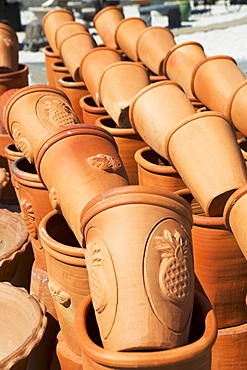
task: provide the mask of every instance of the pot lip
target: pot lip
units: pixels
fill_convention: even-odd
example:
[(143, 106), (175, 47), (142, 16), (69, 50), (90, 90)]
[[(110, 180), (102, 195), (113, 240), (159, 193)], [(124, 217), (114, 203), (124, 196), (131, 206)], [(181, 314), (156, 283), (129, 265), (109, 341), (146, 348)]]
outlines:
[(59, 128), (55, 131), (46, 135), (41, 141), (35, 151), (34, 156), (34, 161), (36, 169), (41, 181), (43, 182), (42, 177), (40, 170), (40, 167), (42, 159), (47, 150), (55, 144), (63, 139), (66, 139), (73, 136), (82, 135), (93, 135), (102, 137), (108, 140), (115, 146), (116, 150), (118, 150), (118, 148), (114, 138), (108, 131), (102, 128), (89, 124), (75, 124), (73, 125), (67, 125)]
[[(105, 115), (107, 116), (103, 116), (96, 119), (95, 124), (97, 126), (105, 129), (110, 132), (111, 135), (116, 136), (135, 136), (137, 135), (135, 131), (134, 131), (132, 127), (127, 128), (123, 128), (117, 127), (116, 123), (114, 121), (110, 115)], [(109, 127), (105, 125), (104, 125), (103, 121), (106, 119), (112, 119), (113, 122), (115, 123), (116, 127)]]
[(130, 18), (125, 18), (120, 21), (117, 26), (115, 30), (115, 35), (114, 35), (116, 46), (117, 44), (120, 49), (120, 47), (117, 41), (117, 36), (119, 35), (117, 35), (121, 26), (126, 23), (133, 21), (139, 21), (137, 22), (142, 23), (147, 27), (146, 23), (142, 18), (138, 17), (128, 17)]
[(25, 159), (27, 161), (26, 157), (22, 155), (22, 156), (14, 160), (14, 161), (12, 164), (12, 166), (13, 176), (17, 178), (18, 180), (16, 181), (22, 180), (30, 182), (39, 184), (42, 188), (46, 188), (41, 181), (38, 174), (30, 173), (31, 172), (26, 172), (22, 170), (18, 167), (21, 161), (22, 163)]
[(172, 165), (163, 166), (157, 165), (150, 162), (143, 157), (143, 153), (148, 152), (152, 152), (152, 151), (158, 155), (151, 147), (147, 146), (144, 147), (139, 149), (135, 152), (134, 157), (138, 165), (149, 171), (149, 172), (156, 173), (163, 175), (167, 173), (177, 173), (177, 172), (174, 167), (170, 166)]
[(105, 114), (107, 113), (105, 107), (101, 106), (100, 107), (96, 106), (91, 106), (85, 101), (86, 99), (91, 98), (93, 100), (92, 96), (89, 94), (80, 98), (79, 103), (83, 110), (92, 112), (90, 111), (94, 110), (96, 114), (97, 113)]
[[(62, 59), (61, 58), (60, 54), (53, 51), (51, 46), (49, 45), (47, 45), (42, 48), (43, 52), (46, 55), (44, 56), (56, 58)], [(48, 50), (49, 49), (51, 50)]]
[[(102, 211), (118, 206), (130, 204), (151, 204), (160, 206), (164, 205), (166, 208), (173, 209), (176, 201), (176, 211), (186, 217), (192, 225), (192, 213), (190, 204), (176, 193), (157, 187), (138, 185), (127, 185), (110, 189), (96, 196), (87, 203), (83, 209), (80, 216), (80, 223), (82, 235), (84, 235), (84, 229), (87, 223), (96, 215)], [(146, 196), (150, 196), (147, 203)]]
[(124, 17), (123, 9), (121, 5), (116, 6), (112, 5), (101, 9), (100, 11), (96, 13), (93, 19), (93, 24), (96, 29), (95, 24), (97, 20), (100, 16), (108, 11), (115, 10), (116, 10), (123, 14)]
[[(58, 81), (63, 87), (72, 88), (70, 87), (79, 88), (84, 87), (86, 86), (84, 81), (75, 81), (74, 80), (72, 76), (68, 70), (68, 73), (60, 78)], [(67, 81), (65, 80), (69, 78), (71, 78), (73, 81)]]
[(227, 103), (226, 114), (231, 120), (232, 118), (232, 112), (231, 112), (234, 99), (238, 92), (247, 85), (247, 80), (245, 77), (244, 80), (234, 89), (229, 97)]
[(183, 42), (179, 44), (176, 44), (170, 49), (161, 63), (160, 68), (160, 73), (162, 70), (164, 74), (167, 75), (167, 64), (169, 59), (172, 54), (180, 48), (185, 47), (183, 46), (194, 45), (201, 47), (202, 51), (204, 51), (204, 49), (202, 45), (198, 42), (194, 41), (186, 41), (188, 42)]
[(134, 122), (133, 114), (134, 108), (136, 103), (139, 99), (140, 98), (151, 90), (152, 90), (161, 86), (173, 85), (178, 87), (179, 89), (183, 91), (182, 87), (177, 83), (173, 81), (168, 79), (169, 80), (164, 80), (152, 83), (142, 89), (135, 95), (130, 104), (129, 109), (129, 120), (131, 125), (136, 132), (138, 132), (136, 129)]
[(198, 119), (212, 116), (220, 118), (224, 120), (228, 123), (236, 137), (236, 131), (230, 119), (223, 114), (219, 112), (215, 111), (205, 111), (201, 112), (195, 113), (187, 117), (181, 121), (180, 120), (179, 124), (174, 127), (168, 132), (166, 136), (164, 145), (166, 156), (169, 162), (172, 164), (172, 159), (170, 158), (169, 151), (169, 146), (171, 138), (175, 132), (179, 130), (179, 129), (187, 124), (191, 123), (193, 121)]
[(226, 59), (233, 61), (236, 65), (237, 64), (235, 60), (235, 59), (230, 56), (226, 55), (212, 55), (214, 56), (205, 57), (207, 58), (203, 59), (197, 63), (192, 72), (190, 86), (191, 91), (194, 96), (197, 97), (195, 90), (195, 81), (198, 70), (205, 64), (213, 60)]
[[(61, 58), (61, 60), (52, 62), (51, 65), (51, 66), (53, 70), (53, 71), (57, 72), (55, 71), (60, 71), (65, 73), (65, 72), (69, 73), (68, 69), (67, 68), (64, 64), (62, 60)], [(61, 65), (63, 66), (56, 65), (59, 63), (63, 64)]]
[(230, 231), (231, 231), (230, 220), (230, 214), (232, 209), (239, 199), (247, 193), (247, 184), (244, 184), (244, 185), (237, 189), (228, 199), (225, 205), (223, 213), (223, 216), (226, 228)]
[(202, 314), (204, 316), (205, 330), (202, 336), (197, 340), (184, 346), (177, 348), (151, 352), (125, 352), (117, 352), (104, 349), (93, 342), (87, 334), (86, 323), (86, 317), (89, 311), (92, 306), (91, 295), (86, 296), (78, 306), (75, 316), (75, 329), (78, 342), (83, 352), (94, 361), (102, 365), (106, 365), (108, 367), (113, 367), (117, 365), (118, 368), (136, 367), (138, 362), (138, 366), (142, 366), (146, 367), (155, 363), (155, 367), (164, 364), (164, 360), (173, 364), (179, 361), (183, 361), (194, 353), (196, 357), (200, 356), (203, 352), (209, 351), (212, 347), (216, 340), (217, 332), (217, 323), (215, 314), (208, 300), (201, 294), (195, 290), (195, 298), (200, 305)]
[(12, 77), (20, 74), (24, 72), (28, 73), (29, 67), (27, 65), (23, 64), (18, 64), (18, 69), (16, 71), (4, 73), (5, 74), (1, 74), (1, 78), (10, 77)]
[[(37, 346), (41, 340), (45, 331), (47, 324), (46, 309), (43, 303), (40, 302), (38, 298), (34, 295), (28, 293), (26, 289), (22, 287), (17, 287), (13, 285), (9, 282), (1, 282), (0, 284), (2, 288), (10, 291), (11, 295), (16, 295), (23, 296), (23, 299), (28, 300), (29, 304), (34, 307), (33, 308), (36, 313), (34, 316), (38, 319), (35, 320), (37, 321), (36, 326), (32, 332), (27, 338), (25, 342), (21, 345), (8, 356), (1, 360), (0, 361), (1, 367), (6, 368), (11, 368), (21, 359), (25, 358), (29, 355), (33, 348)], [(11, 293), (10, 289), (13, 289), (13, 292)]]
[[(11, 143), (7, 144), (4, 148), (4, 150), (6, 154), (7, 159), (11, 159), (12, 157), (16, 157), (15, 159), (19, 158), (23, 156), (23, 153), (20, 151), (18, 149), (15, 144), (16, 143)], [(13, 146), (16, 148), (16, 151), (11, 149), (10, 147)]]
[(74, 13), (70, 11), (70, 10), (62, 8), (58, 8), (54, 9), (50, 11), (45, 14), (42, 20), (42, 26), (43, 30), (45, 28), (45, 24), (50, 16), (52, 16), (56, 13), (66, 13), (71, 15), (72, 19), (75, 19), (73, 14)]

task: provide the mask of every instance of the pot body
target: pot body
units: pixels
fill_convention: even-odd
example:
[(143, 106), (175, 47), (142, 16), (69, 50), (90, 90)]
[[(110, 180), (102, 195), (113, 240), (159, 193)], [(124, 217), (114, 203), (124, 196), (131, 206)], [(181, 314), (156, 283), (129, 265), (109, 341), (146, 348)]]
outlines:
[(4, 23), (0, 23), (0, 73), (7, 73), (14, 72), (18, 70), (19, 62), (18, 63), (19, 44), (17, 35), (15, 31), (9, 25)]
[(63, 40), (72, 35), (77, 33), (84, 32), (88, 32), (88, 30), (87, 26), (82, 23), (78, 22), (74, 21), (71, 21), (65, 22), (61, 24), (56, 28), (54, 37), (57, 50), (60, 50), (60, 45), (62, 44)]
[(45, 57), (45, 64), (47, 81), (48, 85), (56, 87), (55, 86), (54, 75), (53, 73), (52, 64), (56, 62), (62, 62), (61, 56), (60, 56), (59, 52), (54, 52), (49, 44), (43, 48), (43, 52)]
[(66, 76), (67, 77), (69, 76), (69, 72), (67, 68), (61, 60), (55, 62), (53, 62), (51, 66), (53, 71), (54, 81), (54, 86), (57, 88), (61, 88), (60, 84), (59, 83), (59, 79), (60, 79)]
[(72, 351), (70, 350), (65, 341), (62, 334), (61, 329), (57, 336), (57, 340), (56, 353), (59, 361), (59, 365), (61, 370), (81, 370), (83, 369), (81, 356), (76, 354)]

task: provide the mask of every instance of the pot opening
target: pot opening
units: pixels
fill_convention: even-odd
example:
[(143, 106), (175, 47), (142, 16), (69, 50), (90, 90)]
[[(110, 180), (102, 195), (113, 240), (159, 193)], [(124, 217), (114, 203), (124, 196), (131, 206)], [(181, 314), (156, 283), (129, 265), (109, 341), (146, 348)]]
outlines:
[(10, 144), (8, 147), (9, 150), (13, 152), (20, 153), (21, 153), (19, 149), (18, 151), (18, 148), (14, 145), (16, 144)]
[(151, 163), (155, 165), (164, 166), (168, 166), (170, 167), (171, 165), (168, 160), (167, 160), (151, 149), (142, 152), (142, 156), (146, 161)]
[(34, 165), (29, 163), (27, 159), (25, 157), (21, 157), (16, 161), (18, 169), (24, 172), (33, 174), (37, 174), (37, 173), (36, 169)]
[(82, 248), (81, 247), (76, 238), (74, 234), (68, 225), (65, 219), (62, 215), (57, 213), (48, 219), (46, 226), (46, 230), (48, 234), (51, 238), (59, 243), (69, 246), (80, 248)]

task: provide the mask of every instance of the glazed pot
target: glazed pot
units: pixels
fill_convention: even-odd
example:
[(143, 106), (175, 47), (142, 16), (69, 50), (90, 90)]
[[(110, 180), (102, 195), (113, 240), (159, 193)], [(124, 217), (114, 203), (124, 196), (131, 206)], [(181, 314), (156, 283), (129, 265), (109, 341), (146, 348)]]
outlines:
[(60, 46), (62, 43), (64, 39), (78, 33), (83, 32), (89, 32), (87, 27), (85, 24), (72, 20), (74, 21), (69, 21), (61, 24), (56, 28), (54, 37), (57, 50), (60, 50)]
[(73, 109), (80, 123), (83, 123), (84, 121), (80, 104), (80, 99), (88, 95), (90, 93), (89, 92), (86, 85), (84, 81), (75, 82), (71, 75), (68, 74), (68, 75), (61, 77), (58, 81), (60, 88), (66, 95), (69, 99), (71, 106)]
[(36, 85), (23, 88), (13, 94), (8, 100), (5, 106), (3, 122), (5, 128), (13, 139), (17, 148), (20, 150), (30, 163), (32, 163), (35, 148), (45, 135), (52, 131), (56, 130), (57, 127), (80, 122), (71, 107), (67, 96), (60, 90), (50, 86), (42, 85)]
[(42, 20), (42, 27), (50, 46), (55, 53), (59, 54), (59, 50), (57, 49), (55, 37), (56, 31), (58, 27), (66, 22), (75, 21), (74, 17), (73, 12), (67, 9), (57, 8), (59, 9), (53, 9), (46, 13)]
[[(88, 202), (81, 214), (81, 229), (86, 247), (85, 257), (89, 276), (90, 290), (102, 341), (104, 348), (113, 351), (147, 351), (173, 348), (187, 344), (193, 305), (194, 289), (194, 277), (190, 235), (192, 223), (190, 205), (183, 199), (174, 193), (158, 188), (135, 185), (109, 189)], [(124, 258), (127, 245), (136, 247), (128, 249), (128, 258)], [(121, 214), (121, 223), (118, 221)], [(140, 316), (140, 306), (142, 312)]]
[(76, 354), (72, 351), (70, 350), (65, 341), (62, 334), (61, 329), (57, 336), (56, 354), (59, 361), (60, 370), (70, 370), (68, 369), (75, 370), (81, 370), (83, 369), (81, 356)]
[(143, 62), (152, 72), (158, 75), (163, 73), (162, 67), (162, 63), (167, 54), (172, 47), (176, 44), (175, 42), (173, 33), (166, 27), (156, 27), (152, 26), (144, 29), (141, 33), (137, 41), (136, 48), (137, 55), (139, 60)]
[(5, 283), (0, 283), (1, 315), (1, 330), (4, 335), (1, 335), (1, 353), (0, 366), (2, 369), (25, 370), (28, 362), (29, 355), (40, 342), (44, 334), (46, 324), (45, 307), (40, 303), (36, 297), (31, 295), (23, 288), (14, 287), (9, 283), (3, 282)]
[(14, 276), (17, 270), (18, 264), (21, 256), (25, 251), (29, 242), (27, 229), (24, 221), (18, 213), (9, 211), (8, 209), (0, 209), (0, 222), (1, 244), (0, 267), (0, 281), (10, 281)]
[(93, 308), (90, 296), (85, 298), (78, 307), (76, 314), (75, 323), (76, 335), (82, 351), (82, 362), (84, 370), (123, 369), (133, 370), (136, 369), (155, 369), (160, 370), (165, 368), (169, 370), (175, 370), (179, 369), (184, 370), (191, 368), (194, 370), (211, 370), (211, 353), (217, 334), (217, 324), (214, 312), (209, 303), (200, 293), (195, 292), (194, 305), (194, 312), (192, 317), (189, 343), (185, 346), (169, 350), (144, 352), (116, 352), (104, 349), (100, 342), (97, 325), (95, 321)]
[(121, 50), (133, 61), (138, 62), (138, 57), (136, 47), (138, 39), (143, 30), (147, 27), (145, 21), (140, 18), (136, 17), (130, 17), (120, 21), (115, 31), (115, 37), (116, 43)]
[(53, 62), (51, 66), (53, 71), (54, 85), (54, 87), (59, 88), (61, 88), (59, 81), (58, 83), (59, 79), (60, 79), (66, 76), (67, 77), (69, 76), (69, 72), (67, 68), (61, 60), (55, 62)]
[[(164, 149), (165, 138), (170, 130), (178, 125), (180, 121), (195, 113), (195, 109), (179, 85), (171, 80), (166, 80), (159, 82), (150, 84), (135, 95), (130, 105), (129, 114), (130, 123), (134, 129), (152, 149), (164, 158), (168, 159)], [(177, 109), (178, 105), (181, 109)]]
[(74, 318), (77, 307), (84, 297), (89, 294), (88, 275), (85, 262), (84, 253), (84, 249), (79, 244), (63, 216), (54, 210), (42, 219), (39, 228), (39, 232), (42, 244), (46, 252), (47, 268), (49, 280), (48, 285), (56, 310), (61, 330), (65, 343), (73, 353), (80, 355), (80, 350), (75, 337), (74, 326)]
[(28, 86), (28, 78), (29, 70), (28, 66), (21, 64), (19, 64), (17, 71), (5, 73), (0, 74), (0, 96), (5, 92), (11, 89), (20, 88), (24, 88), (22, 87)]
[(91, 95), (87, 95), (83, 97), (82, 97), (79, 102), (82, 112), (83, 122), (86, 124), (90, 124), (94, 125), (95, 124), (97, 119), (108, 115), (107, 111), (106, 111), (105, 107), (100, 106), (100, 107), (97, 106), (94, 100)]
[(83, 208), (90, 199), (108, 189), (124, 185), (128, 185), (127, 175), (122, 162), (119, 156), (117, 146), (112, 136), (105, 130), (93, 125), (81, 124), (83, 125), (70, 125), (70, 127), (64, 127), (49, 135), (42, 141), (37, 149), (35, 157), (35, 165), (42, 182), (46, 185), (49, 190), (51, 203), (54, 209), (60, 210), (81, 244), (82, 241), (80, 227), (80, 215)]
[(49, 44), (42, 49), (45, 57), (45, 61), (46, 75), (48, 85), (56, 87), (55, 86), (55, 84), (53, 71), (52, 67), (53, 63), (58, 62), (62, 62), (61, 56), (60, 56), (59, 52), (54, 52)]
[(0, 74), (14, 72), (18, 70), (19, 62), (18, 63), (19, 49), (19, 43), (17, 35), (13, 28), (7, 24), (3, 23), (0, 23)]
[(96, 14), (93, 19), (93, 24), (99, 35), (105, 45), (106, 46), (112, 48), (117, 49), (117, 45), (115, 39), (115, 31), (117, 27), (117, 26), (122, 19), (124, 19), (124, 15), (122, 7), (118, 6), (107, 6), (102, 9), (98, 12)]
[(185, 186), (183, 181), (176, 170), (171, 165), (166, 159), (160, 156), (153, 150), (149, 147), (145, 146), (136, 151), (134, 155), (135, 160), (137, 164), (139, 185), (160, 187), (160, 188), (174, 192), (181, 189), (184, 189)]
[(113, 136), (117, 144), (119, 152), (120, 157), (122, 160), (128, 176), (129, 181), (131, 185), (136, 185), (139, 183), (138, 180), (137, 165), (134, 156), (136, 151), (146, 145), (146, 144), (137, 133), (136, 134), (132, 128), (119, 128), (110, 116), (106, 116), (97, 119), (95, 123), (96, 125), (105, 129)]
[(102, 106), (102, 102), (100, 102), (99, 97), (99, 83), (103, 72), (105, 68), (112, 64), (116, 62), (120, 62), (122, 59), (121, 54), (115, 50), (108, 47), (99, 47), (95, 48), (88, 52), (82, 60), (80, 66), (80, 74), (81, 78), (85, 83), (90, 94), (94, 100), (97, 106)]
[(79, 32), (67, 37), (62, 40), (59, 51), (63, 61), (65, 65), (68, 69), (75, 82), (81, 81), (79, 70), (81, 62), (87, 53), (89, 51), (97, 46), (96, 42), (92, 35), (88, 32), (84, 31), (85, 32)]
[[(194, 92), (191, 87), (192, 75), (195, 67), (199, 62), (203, 61), (206, 57), (203, 47), (200, 43), (194, 42), (186, 42), (173, 46), (167, 54), (163, 62), (163, 66), (162, 68), (163, 72), (169, 79), (174, 81), (181, 85), (187, 96), (194, 96)], [(201, 98), (196, 95), (199, 99)]]
[(105, 68), (101, 76), (99, 83), (99, 98), (108, 113), (119, 127), (131, 127), (129, 120), (129, 107), (131, 102), (138, 92), (150, 84), (148, 72), (141, 64), (125, 61), (120, 61), (112, 64)]
[[(234, 128), (230, 121), (221, 113), (210, 111), (197, 113), (181, 121), (179, 125), (170, 131), (165, 140), (166, 156), (179, 173), (184, 182), (203, 209), (206, 215), (211, 216), (222, 216), (225, 203), (232, 193), (247, 181), (247, 172), (245, 162), (236, 139), (236, 133)], [(206, 162), (203, 153), (207, 153)]]

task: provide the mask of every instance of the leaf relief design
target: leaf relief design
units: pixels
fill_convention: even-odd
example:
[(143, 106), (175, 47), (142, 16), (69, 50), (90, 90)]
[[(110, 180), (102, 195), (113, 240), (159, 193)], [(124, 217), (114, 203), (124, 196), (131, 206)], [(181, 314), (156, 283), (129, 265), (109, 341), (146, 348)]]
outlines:
[(30, 163), (32, 163), (33, 159), (33, 157), (31, 147), (29, 141), (23, 136), (18, 128), (14, 125), (12, 127), (12, 135), (15, 143), (18, 149), (20, 150)]
[(28, 232), (31, 237), (36, 238), (37, 236), (37, 229), (35, 221), (35, 216), (32, 205), (26, 201), (27, 200), (22, 198), (20, 201), (20, 205), (23, 213), (23, 217), (25, 221), (27, 229)]
[(116, 172), (122, 167), (122, 164), (114, 158), (111, 156), (103, 154), (98, 154), (98, 155), (88, 158), (89, 164), (101, 170), (107, 171), (111, 171)]

